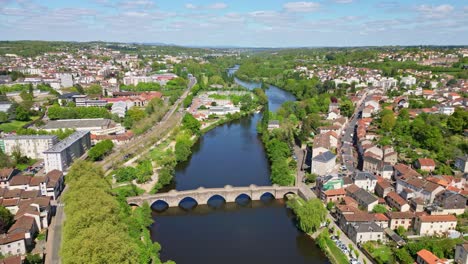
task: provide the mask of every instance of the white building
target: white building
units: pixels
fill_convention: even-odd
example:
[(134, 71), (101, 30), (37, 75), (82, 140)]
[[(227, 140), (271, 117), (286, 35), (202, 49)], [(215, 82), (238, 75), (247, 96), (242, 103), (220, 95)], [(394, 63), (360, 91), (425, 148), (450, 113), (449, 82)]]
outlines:
[(111, 110), (111, 113), (116, 115), (122, 118), (125, 117), (126, 112), (127, 110), (127, 106), (126, 102), (122, 101), (118, 101), (118, 102), (113, 103)]
[(377, 184), (377, 180), (376, 176), (368, 172), (357, 172), (353, 175), (352, 179), (353, 177), (354, 184), (363, 189), (370, 192), (374, 192), (376, 184)]
[(311, 172), (320, 176), (328, 174), (332, 172), (336, 164), (336, 155), (335, 155), (329, 151), (326, 151), (315, 156), (312, 160)]
[(408, 76), (406, 77), (402, 77), (400, 81), (400, 83), (403, 83), (407, 86), (411, 86), (416, 84), (416, 78), (412, 76)]
[(55, 170), (64, 171), (68, 169), (68, 168), (74, 160), (82, 156), (91, 146), (91, 140), (89, 131), (77, 131), (48, 150), (44, 152), (44, 157), (45, 169), (46, 173)]
[(367, 223), (352, 224), (348, 230), (348, 234), (350, 238), (354, 243), (359, 244), (366, 243), (364, 242), (371, 241), (380, 241), (384, 240), (385, 237), (383, 228), (382, 228), (374, 222), (369, 222)]
[(12, 103), (8, 102), (2, 102), (4, 101), (0, 102), (0, 112), (8, 112), (8, 111), (12, 105)]
[(30, 158), (35, 159), (43, 159), (43, 152), (49, 149), (58, 142), (57, 136), (53, 135), (22, 135), (18, 136), (8, 136), (3, 139), (6, 154), (11, 155), (15, 150), (19, 150), (21, 154)]
[(8, 255), (22, 255), (26, 254), (26, 250), (25, 237), (24, 233), (16, 233), (14, 234), (4, 234), (0, 235), (0, 251), (3, 256)]
[(425, 236), (430, 236), (438, 234), (444, 234), (451, 230), (455, 230), (457, 223), (457, 218), (453, 215), (424, 215), (417, 217), (415, 221), (414, 228), (417, 234)]
[(439, 106), (439, 110), (438, 108), (440, 114), (448, 115), (452, 115), (455, 111), (455, 108), (450, 106), (441, 106), (440, 108)]
[(57, 79), (59, 79), (60, 84), (62, 88), (72, 87), (74, 83), (72, 74), (68, 73), (57, 73), (56, 76)]

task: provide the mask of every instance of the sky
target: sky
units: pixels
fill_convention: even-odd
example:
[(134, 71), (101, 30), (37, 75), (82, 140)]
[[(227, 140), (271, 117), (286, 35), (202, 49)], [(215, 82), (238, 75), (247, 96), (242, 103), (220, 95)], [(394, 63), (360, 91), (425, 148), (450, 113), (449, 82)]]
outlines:
[(258, 0), (204, 0), (190, 1), (166, 0), (0, 0), (0, 40), (49, 40), (72, 41), (103, 41), (175, 44), (185, 46), (283, 47), (365, 46), (400, 45), (468, 45), (468, 0), (425, 0), (332, 0), (310, 1)]

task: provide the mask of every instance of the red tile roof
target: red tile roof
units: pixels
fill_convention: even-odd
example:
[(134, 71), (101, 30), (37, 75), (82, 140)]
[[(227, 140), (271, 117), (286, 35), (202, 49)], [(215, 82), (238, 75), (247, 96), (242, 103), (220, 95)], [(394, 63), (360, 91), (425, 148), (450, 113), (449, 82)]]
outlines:
[(430, 264), (441, 264), (446, 263), (440, 259), (431, 252), (425, 249), (423, 249), (419, 251), (418, 250), (417, 254), (420, 258), (424, 260), (425, 263)]
[(419, 217), (419, 218), (421, 222), (456, 222), (457, 220), (457, 218), (453, 215), (423, 215)]
[(402, 205), (407, 204), (406, 200), (401, 197), (400, 195), (395, 192), (392, 191), (387, 194), (387, 197), (391, 198), (394, 201), (401, 206), (404, 206)]
[(418, 161), (421, 167), (423, 166), (430, 167), (435, 167), (436, 165), (433, 159), (423, 158), (419, 158)]
[(345, 192), (344, 188), (339, 188), (341, 189), (328, 190), (323, 193), (327, 196), (347, 195), (346, 194), (346, 190)]

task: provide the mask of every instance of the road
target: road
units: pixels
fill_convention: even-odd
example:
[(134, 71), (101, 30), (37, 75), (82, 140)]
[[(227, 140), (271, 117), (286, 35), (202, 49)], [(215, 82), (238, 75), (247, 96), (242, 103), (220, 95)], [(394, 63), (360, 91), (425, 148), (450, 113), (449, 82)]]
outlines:
[(153, 127), (143, 134), (133, 138), (127, 143), (116, 147), (113, 152), (100, 162), (100, 164), (106, 172), (107, 171), (124, 160), (125, 156), (138, 154), (139, 155), (145, 153), (149, 148), (149, 146), (155, 144), (158, 140), (171, 131), (173, 127), (180, 123), (183, 117), (183, 101), (188, 95), (191, 89), (197, 82), (196, 78), (192, 77), (189, 81), (187, 88), (179, 99), (175, 102), (171, 108), (163, 117), (160, 122), (156, 123)]
[[(60, 196), (56, 202), (57, 202), (55, 215), (52, 220), (50, 226), (49, 224), (46, 246), (45, 264), (60, 264), (61, 260), (59, 254), (61, 248), (63, 224), (65, 219), (64, 208), (64, 204), (60, 203)], [(64, 191), (65, 192), (66, 188)]]

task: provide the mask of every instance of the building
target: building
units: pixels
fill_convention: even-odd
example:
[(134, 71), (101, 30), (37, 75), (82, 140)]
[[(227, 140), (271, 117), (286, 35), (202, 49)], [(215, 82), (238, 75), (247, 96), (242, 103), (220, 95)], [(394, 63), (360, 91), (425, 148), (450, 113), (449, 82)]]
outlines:
[(424, 199), (424, 201), (428, 203), (432, 203), (436, 195), (444, 190), (442, 186), (426, 180), (411, 176), (407, 177), (401, 177), (397, 178), (396, 187), (398, 195), (399, 193), (404, 199), (416, 198), (420, 198)]
[(91, 140), (89, 131), (77, 131), (48, 150), (44, 152), (45, 159), (44, 160), (46, 173), (50, 172), (53, 170), (66, 171), (68, 168), (74, 160), (82, 156), (91, 146)]
[(377, 177), (374, 175), (368, 172), (356, 172), (353, 176), (353, 181), (356, 186), (370, 192), (374, 192), (376, 184), (377, 184)]
[(58, 130), (63, 129), (74, 129), (78, 131), (89, 131), (93, 134), (99, 135), (114, 134), (118, 134), (125, 133), (125, 128), (119, 124), (115, 124), (112, 120), (108, 119), (98, 118), (91, 119), (67, 119), (55, 120), (49, 121), (44, 127), (40, 128), (49, 132)]
[(455, 167), (457, 167), (460, 171), (464, 173), (468, 173), (468, 157), (466, 154), (465, 156), (457, 157), (455, 161)]
[(7, 101), (1, 101), (0, 104), (0, 112), (8, 112), (12, 105), (13, 104)]
[(389, 206), (396, 209), (401, 212), (406, 212), (410, 210), (410, 206), (406, 201), (405, 199), (404, 199), (399, 195), (395, 192), (393, 191), (394, 192), (389, 192), (385, 198), (386, 201)]
[(464, 196), (458, 193), (447, 190), (445, 191), (440, 193), (436, 195), (433, 206), (436, 206), (439, 211), (442, 211), (443, 214), (454, 214), (459, 215), (464, 213), (466, 208), (467, 202), (467, 198)]
[(21, 154), (28, 157), (32, 159), (43, 159), (43, 152), (50, 148), (58, 142), (58, 137), (54, 135), (17, 135), (15, 136), (6, 136), (3, 140), (5, 148), (5, 154), (11, 155), (15, 151), (20, 151)]
[(431, 172), (435, 170), (436, 165), (434, 160), (433, 159), (425, 158), (420, 158), (416, 160), (415, 164), (415, 168), (419, 169), (423, 171)]
[(125, 102), (121, 101), (114, 102), (111, 108), (111, 113), (116, 115), (121, 118), (125, 117), (125, 116), (127, 109), (127, 105)]
[(349, 187), (347, 190), (347, 194), (357, 201), (362, 208), (367, 211), (372, 211), (374, 207), (378, 204), (378, 199), (374, 196), (368, 192), (361, 188), (358, 188), (358, 190), (349, 194)]
[(386, 214), (389, 219), (389, 228), (393, 230), (397, 229), (400, 226), (404, 227), (406, 230), (410, 229), (413, 225), (413, 220), (415, 216), (414, 213), (410, 212), (387, 212)]
[(270, 121), (269, 121), (267, 129), (270, 130), (271, 130), (275, 129), (280, 128), (280, 124), (278, 120), (272, 120)]
[(318, 177), (316, 181), (318, 189), (323, 192), (329, 190), (333, 190), (343, 188), (344, 184), (344, 178), (340, 177), (336, 175), (328, 175), (326, 176)]
[(333, 171), (334, 168), (336, 164), (336, 155), (335, 155), (329, 151), (327, 151), (315, 156), (312, 160), (311, 174), (312, 173), (314, 173), (318, 175), (325, 175)]
[(428, 236), (439, 234), (444, 234), (451, 230), (455, 230), (457, 223), (457, 218), (453, 215), (422, 215), (417, 217), (414, 224), (414, 228), (417, 234), (421, 235)]
[(417, 256), (416, 263), (419, 264), (447, 264), (451, 262), (445, 259), (440, 259), (431, 252), (425, 249), (423, 249), (417, 252)]
[(350, 225), (350, 226), (348, 234), (349, 238), (356, 244), (360, 244), (364, 243), (368, 241), (380, 241), (384, 240), (385, 236), (384, 235), (384, 229), (378, 225), (374, 222), (367, 222), (369, 223), (364, 223), (354, 224)]
[(17, 233), (13, 234), (4, 234), (0, 235), (0, 251), (3, 256), (8, 255), (22, 255), (26, 254), (26, 247), (24, 233)]
[(454, 260), (456, 264), (468, 264), (468, 243), (464, 243), (462, 244), (458, 244), (455, 249), (455, 255)]
[(343, 187), (339, 189), (333, 189), (321, 192), (321, 198), (324, 202), (329, 203), (327, 202), (332, 202), (336, 203), (340, 201), (346, 196), (346, 192)]
[(384, 179), (385, 180), (378, 181), (375, 187), (375, 192), (378, 196), (382, 198), (386, 197), (389, 192), (393, 192), (395, 191), (394, 187), (390, 184), (390, 182)]

